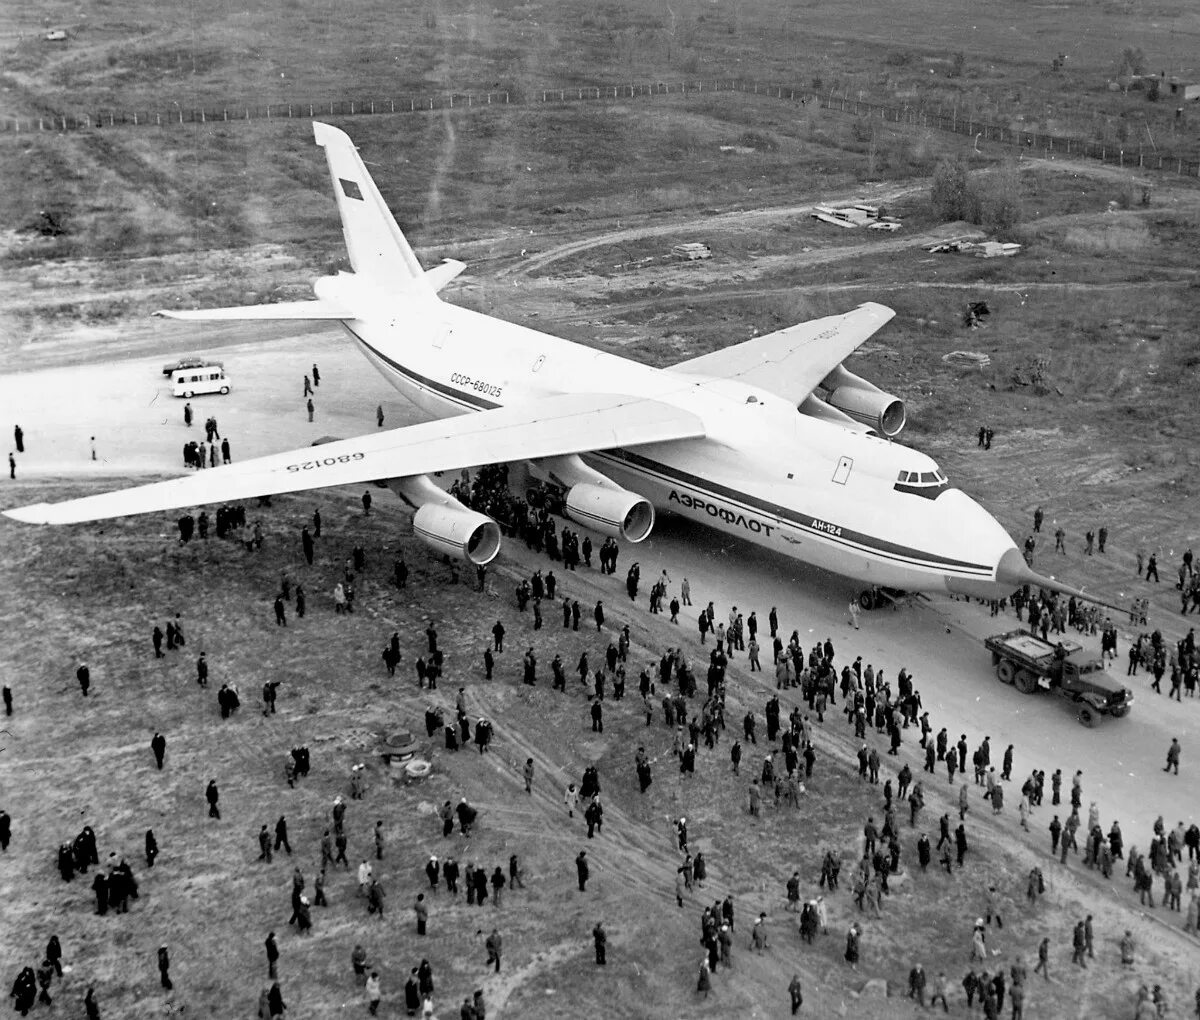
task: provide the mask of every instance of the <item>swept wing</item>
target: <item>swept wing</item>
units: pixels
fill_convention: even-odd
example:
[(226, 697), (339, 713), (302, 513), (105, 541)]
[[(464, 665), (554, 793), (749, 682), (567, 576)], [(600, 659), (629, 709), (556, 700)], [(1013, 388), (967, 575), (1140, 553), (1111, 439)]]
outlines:
[(660, 401), (614, 394), (565, 394), (527, 401), (519, 404), (267, 456), (174, 479), (52, 504), (42, 503), (5, 511), (5, 515), (26, 523), (69, 524), (381, 479), (400, 478), (477, 465), (578, 453), (704, 436), (706, 429), (698, 416)]
[(798, 405), (848, 356), (891, 319), (895, 315), (894, 310), (870, 301), (845, 314), (830, 316), (795, 325), (673, 366), (672, 371), (738, 380), (765, 389)]

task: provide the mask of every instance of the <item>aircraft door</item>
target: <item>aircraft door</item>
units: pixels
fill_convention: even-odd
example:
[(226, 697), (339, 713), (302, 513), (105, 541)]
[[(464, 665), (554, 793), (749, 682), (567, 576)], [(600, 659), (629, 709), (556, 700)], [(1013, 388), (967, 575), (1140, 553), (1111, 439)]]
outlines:
[(834, 472), (832, 478), (833, 482), (840, 485), (845, 485), (852, 469), (853, 463), (853, 459), (844, 456), (839, 458)]

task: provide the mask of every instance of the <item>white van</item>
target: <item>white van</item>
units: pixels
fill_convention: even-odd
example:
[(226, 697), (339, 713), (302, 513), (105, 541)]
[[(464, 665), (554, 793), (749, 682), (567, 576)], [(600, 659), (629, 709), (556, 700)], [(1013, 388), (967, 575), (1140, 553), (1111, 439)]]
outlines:
[(191, 398), (196, 395), (213, 393), (228, 394), (231, 388), (231, 382), (220, 365), (210, 364), (178, 370), (172, 374), (173, 394), (177, 397)]

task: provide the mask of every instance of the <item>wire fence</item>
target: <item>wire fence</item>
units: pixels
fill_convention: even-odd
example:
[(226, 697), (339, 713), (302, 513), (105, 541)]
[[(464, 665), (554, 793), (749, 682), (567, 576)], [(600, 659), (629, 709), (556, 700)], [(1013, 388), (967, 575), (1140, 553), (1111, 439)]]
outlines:
[(1126, 147), (1118, 143), (1019, 129), (940, 108), (932, 109), (919, 105), (893, 105), (805, 88), (743, 79), (717, 79), (480, 92), (457, 92), (388, 98), (300, 103), (183, 107), (176, 103), (168, 110), (127, 110), (105, 109), (73, 114), (64, 113), (22, 118), (0, 117), (0, 135), (140, 127), (168, 127), (187, 124), (205, 125), (235, 122), (422, 113), (498, 106), (555, 104), (628, 99), (658, 95), (742, 92), (899, 125), (955, 134), (989, 144), (1007, 146), (1029, 157), (1088, 159), (1119, 167), (1158, 171), (1200, 178), (1200, 159), (1156, 148)]

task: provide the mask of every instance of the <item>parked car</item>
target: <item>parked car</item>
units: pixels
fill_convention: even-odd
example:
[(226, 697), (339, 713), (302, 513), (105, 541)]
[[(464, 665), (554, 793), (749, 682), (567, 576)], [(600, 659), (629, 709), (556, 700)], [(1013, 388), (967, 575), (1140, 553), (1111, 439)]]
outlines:
[(165, 364), (162, 369), (162, 374), (166, 377), (171, 377), (177, 370), (212, 366), (223, 369), (224, 367), (222, 362), (211, 360), (198, 355), (184, 357), (175, 361)]

